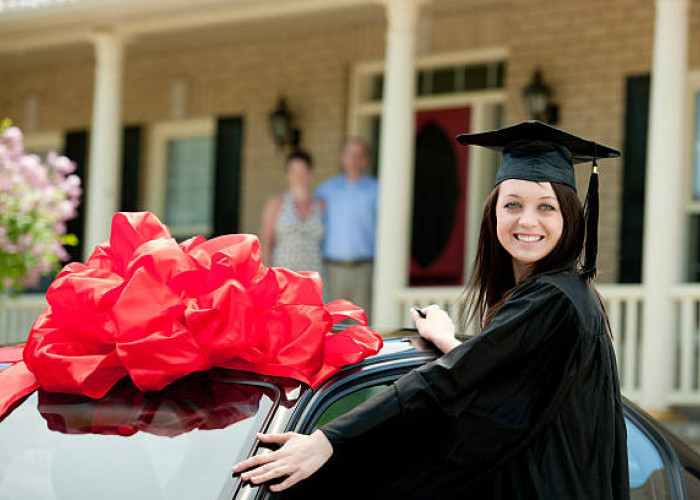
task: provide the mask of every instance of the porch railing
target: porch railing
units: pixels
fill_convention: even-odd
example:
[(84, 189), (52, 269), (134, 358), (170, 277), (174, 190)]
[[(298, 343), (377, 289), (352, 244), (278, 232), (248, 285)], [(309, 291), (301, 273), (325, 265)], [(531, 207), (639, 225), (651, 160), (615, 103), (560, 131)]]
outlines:
[(27, 338), (32, 325), (37, 317), (46, 306), (46, 300), (44, 294), (23, 294), (16, 297), (3, 299), (0, 303), (0, 346), (5, 345), (25, 342)]
[[(639, 285), (598, 285), (598, 289), (603, 297), (607, 309), (614, 338), (614, 344), (617, 356), (622, 391), (630, 399), (637, 400), (640, 391), (641, 339), (641, 318), (643, 303), (643, 288)], [(432, 303), (438, 304), (447, 311), (455, 322), (459, 325), (460, 299), (463, 289), (452, 287), (417, 287), (403, 289), (399, 294), (398, 303), (401, 312), (402, 326), (412, 326), (408, 310), (413, 304), (426, 305)], [(698, 286), (687, 286), (683, 288), (684, 314), (688, 315), (689, 310), (695, 311), (694, 323), (686, 319), (688, 325), (694, 324), (695, 330), (687, 325), (683, 338), (687, 345), (694, 338), (697, 344), (698, 318), (697, 310), (700, 303), (700, 285)], [(684, 379), (684, 387), (691, 388), (691, 392), (686, 392), (686, 399), (691, 393), (697, 402), (700, 406), (700, 390), (698, 386), (698, 376), (691, 379), (687, 373)], [(680, 366), (697, 369), (700, 358), (697, 354), (692, 363), (687, 354)], [(475, 328), (467, 327), (465, 333), (472, 334), (476, 332)], [(682, 401), (683, 397), (679, 395), (674, 402)], [(674, 328), (669, 325), (669, 333)]]
[[(674, 324), (668, 325), (668, 339), (674, 346), (673, 386), (669, 395), (669, 403), (675, 405), (700, 406), (700, 285), (689, 284), (673, 287), (672, 298), (676, 312)], [(644, 304), (643, 288), (639, 285), (598, 285), (609, 315), (623, 393), (632, 400), (637, 400), (641, 390), (642, 315)], [(28, 294), (0, 301), (0, 345), (24, 342), (35, 319), (46, 305), (45, 296)], [(453, 287), (417, 287), (400, 290), (397, 306), (401, 310), (402, 326), (411, 327), (412, 323), (408, 311), (414, 304), (423, 305), (435, 303), (446, 309), (455, 321), (459, 320), (461, 288)], [(475, 328), (468, 328), (466, 333), (475, 333)]]

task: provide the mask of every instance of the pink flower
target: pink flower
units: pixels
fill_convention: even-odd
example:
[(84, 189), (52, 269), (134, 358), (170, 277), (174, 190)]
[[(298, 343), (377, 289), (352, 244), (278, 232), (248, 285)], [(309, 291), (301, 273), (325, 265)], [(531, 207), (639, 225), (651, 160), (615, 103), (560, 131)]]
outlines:
[(59, 235), (62, 235), (66, 233), (66, 226), (64, 222), (60, 221), (58, 222), (54, 222), (52, 226), (52, 228), (53, 232)]
[(23, 134), (19, 128), (14, 126), (10, 126), (5, 130), (0, 138), (0, 142), (6, 145), (10, 151), (22, 151)]
[(57, 213), (60, 219), (65, 220), (71, 219), (75, 217), (76, 213), (75, 208), (72, 202), (67, 200), (64, 200), (59, 203), (57, 207)]
[(67, 195), (71, 198), (79, 198), (82, 193), (81, 185), (81, 181), (78, 176), (73, 174), (74, 175), (68, 175), (65, 179), (61, 184), (61, 187)]
[(72, 174), (76, 168), (76, 164), (65, 156), (60, 156), (53, 150), (48, 152), (46, 160), (47, 164), (56, 171), (64, 175)]

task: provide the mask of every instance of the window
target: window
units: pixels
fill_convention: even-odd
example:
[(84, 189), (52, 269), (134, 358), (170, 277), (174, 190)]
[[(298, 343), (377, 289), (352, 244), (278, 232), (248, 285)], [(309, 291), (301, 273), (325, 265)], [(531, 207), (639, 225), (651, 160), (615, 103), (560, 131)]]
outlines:
[[(477, 91), (503, 88), (503, 84), (506, 64), (502, 61), (473, 64), (462, 64), (433, 67), (422, 69), (418, 72), (416, 91), (417, 95), (424, 96)], [(371, 85), (371, 100), (381, 100), (383, 92), (383, 74), (378, 74), (373, 77)]]
[(214, 140), (213, 136), (199, 136), (168, 140), (166, 166), (166, 180), (164, 222), (169, 225), (174, 236), (185, 238), (195, 234), (210, 234), (212, 230), (213, 197), (213, 172)]
[(688, 230), (689, 244), (688, 277), (689, 281), (694, 282), (700, 281), (700, 90), (696, 89), (693, 93), (693, 108), (694, 112), (693, 121), (692, 174), (692, 181), (691, 179), (692, 191), (690, 194)]
[(146, 187), (144, 208), (156, 214), (170, 229), (173, 236), (180, 240), (199, 234), (209, 237), (213, 232), (214, 185), (215, 125), (213, 119), (200, 119), (159, 123), (151, 127), (149, 141), (149, 168), (146, 174)]
[(659, 499), (672, 498), (668, 474), (662, 456), (654, 443), (642, 429), (629, 419), (626, 418), (627, 430), (628, 462), (631, 498), (646, 498)]
[(383, 384), (367, 387), (351, 393), (333, 402), (322, 414), (315, 423), (315, 427), (320, 427), (340, 416), (348, 412), (360, 404), (386, 389), (387, 384)]
[(689, 86), (688, 103), (690, 109), (687, 126), (688, 134), (687, 141), (693, 146), (688, 148), (688, 171), (686, 179), (687, 190), (685, 194), (687, 219), (686, 224), (688, 241), (687, 245), (687, 272), (686, 277), (689, 282), (700, 282), (700, 70), (689, 74)]

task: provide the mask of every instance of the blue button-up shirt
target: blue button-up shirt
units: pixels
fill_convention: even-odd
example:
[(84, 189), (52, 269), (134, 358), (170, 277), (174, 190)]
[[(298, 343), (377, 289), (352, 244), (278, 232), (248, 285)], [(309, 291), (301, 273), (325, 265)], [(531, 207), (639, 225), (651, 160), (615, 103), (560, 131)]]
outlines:
[(378, 181), (372, 176), (365, 174), (353, 182), (349, 181), (343, 173), (326, 181), (317, 189), (316, 196), (324, 201), (326, 208), (324, 217), (325, 235), (322, 250), (324, 258), (335, 260), (355, 260), (372, 259), (374, 255), (378, 192)]

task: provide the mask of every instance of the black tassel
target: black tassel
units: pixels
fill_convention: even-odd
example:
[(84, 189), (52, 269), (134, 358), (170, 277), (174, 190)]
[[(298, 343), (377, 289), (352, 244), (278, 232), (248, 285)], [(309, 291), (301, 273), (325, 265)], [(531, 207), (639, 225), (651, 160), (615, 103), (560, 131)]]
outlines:
[(593, 168), (589, 181), (589, 185), (584, 207), (586, 224), (585, 235), (585, 258), (583, 266), (580, 272), (581, 276), (587, 281), (592, 280), (596, 274), (596, 263), (598, 244), (599, 201), (599, 180), (597, 170), (597, 164), (594, 157)]

